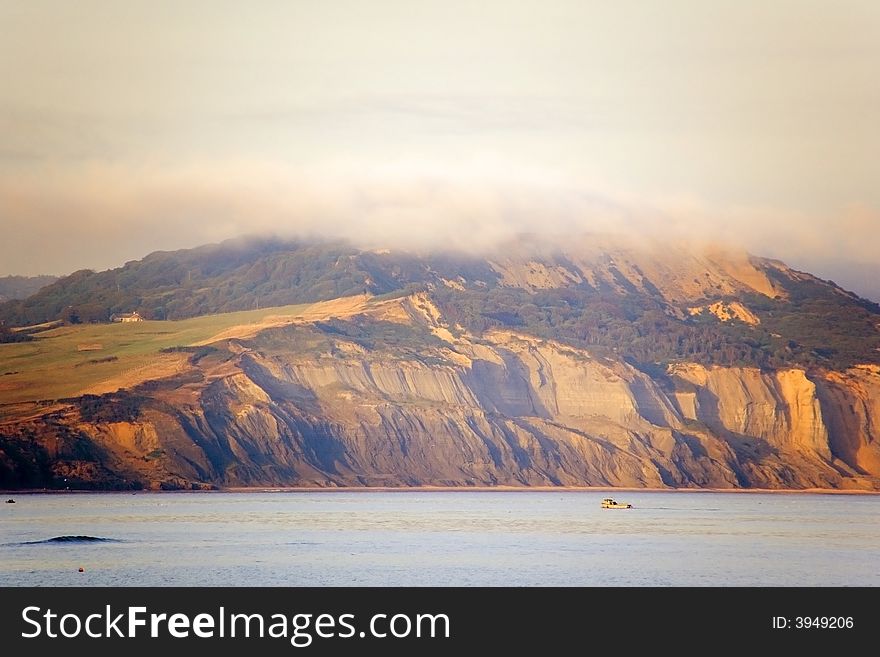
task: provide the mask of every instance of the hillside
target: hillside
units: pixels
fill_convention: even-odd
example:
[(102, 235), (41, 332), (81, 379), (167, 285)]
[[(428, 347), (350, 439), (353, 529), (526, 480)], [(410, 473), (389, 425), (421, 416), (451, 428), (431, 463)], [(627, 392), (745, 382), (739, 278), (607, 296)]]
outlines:
[[(81, 323), (106, 322), (113, 313), (138, 311), (146, 319), (173, 320), (241, 310), (249, 310), (325, 300), (368, 292), (378, 294), (393, 291), (407, 284), (432, 278), (427, 271), (428, 264), (409, 254), (382, 254), (359, 250), (340, 242), (303, 242), (272, 239), (244, 238), (188, 250), (154, 253), (116, 269), (99, 272), (84, 269), (61, 279), (27, 299), (0, 304), (0, 319), (10, 326), (25, 326), (60, 319)], [(468, 271), (471, 263), (462, 258), (450, 258), (446, 263), (431, 263), (450, 271)]]
[(0, 302), (3, 302), (16, 299), (23, 299), (32, 295), (42, 288), (56, 281), (58, 277), (45, 275), (32, 277), (24, 276), (6, 276), (0, 277)]
[[(560, 246), (519, 242), (482, 258), (361, 251), (337, 244), (295, 244), (278, 241), (238, 242), (174, 254), (156, 254), (115, 271), (69, 276), (16, 308), (40, 308), (48, 298), (102, 298), (114, 276), (121, 292), (147, 288), (137, 277), (181, 264), (190, 279), (219, 281), (199, 298), (233, 306), (274, 284), (279, 299), (309, 300), (296, 305), (127, 324), (70, 324), (33, 333), (29, 342), (0, 345), (0, 487), (177, 488), (238, 486), (587, 485), (657, 487), (880, 489), (880, 313), (875, 305), (780, 262), (714, 249), (629, 244), (590, 239)], [(235, 293), (243, 272), (251, 272), (252, 288), (241, 297)], [(179, 298), (171, 284), (160, 296)]]
[(80, 271), (59, 280), (29, 298), (0, 304), (0, 320), (12, 328), (59, 320), (75, 323), (106, 322), (113, 313), (137, 311), (147, 319), (170, 320), (320, 301), (361, 294), (378, 295), (430, 291), (449, 320), (477, 333), (492, 328), (507, 328), (610, 352), (648, 366), (687, 359), (706, 364), (776, 367), (791, 365), (842, 369), (861, 363), (880, 363), (880, 340), (876, 328), (880, 306), (779, 262), (723, 250), (588, 236), (560, 245), (526, 237), (481, 257), (453, 254), (424, 254), (361, 250), (339, 242), (295, 242), (276, 239), (241, 239), (179, 252), (158, 252), (117, 269), (102, 272)]

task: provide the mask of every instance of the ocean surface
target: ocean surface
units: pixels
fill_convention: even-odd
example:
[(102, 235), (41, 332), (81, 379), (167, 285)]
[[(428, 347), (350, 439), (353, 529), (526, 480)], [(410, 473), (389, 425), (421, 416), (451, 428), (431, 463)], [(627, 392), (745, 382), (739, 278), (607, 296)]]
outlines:
[(880, 496), (693, 492), (618, 492), (614, 498), (635, 505), (631, 510), (601, 510), (602, 492), (351, 492), (14, 494), (15, 504), (0, 504), (0, 586), (450, 586), (880, 586)]

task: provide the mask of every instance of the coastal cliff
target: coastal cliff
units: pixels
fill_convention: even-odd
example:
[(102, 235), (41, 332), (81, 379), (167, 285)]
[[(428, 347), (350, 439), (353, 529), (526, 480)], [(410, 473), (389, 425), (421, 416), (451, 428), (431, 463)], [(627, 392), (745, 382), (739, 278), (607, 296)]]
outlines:
[(877, 489), (880, 485), (880, 372), (874, 367), (853, 368), (841, 373), (809, 374), (800, 368), (775, 371), (681, 363), (653, 377), (626, 362), (560, 343), (510, 331), (491, 331), (480, 337), (453, 333), (422, 311), (431, 302), (418, 296), (375, 306), (370, 320), (416, 328), (425, 335), (408, 349), (369, 348), (334, 332), (323, 334), (316, 350), (314, 327), (299, 325), (271, 328), (254, 337), (216, 342), (217, 352), (176, 377), (53, 407), (52, 411), (1, 425), (6, 485), (56, 485), (64, 479), (78, 486), (177, 488), (224, 486), (575, 486)]
[[(776, 261), (715, 251), (573, 241), (564, 248), (521, 245), (487, 259), (409, 256), (311, 245), (286, 255), (284, 244), (263, 245), (253, 254), (240, 244), (146, 258), (116, 273), (136, 282), (142, 269), (156, 281), (166, 262), (212, 266), (211, 286), (179, 300), (173, 286), (139, 309), (168, 317), (172, 308), (227, 308), (269, 297), (299, 305), (128, 323), (71, 325), (50, 315), (33, 315), (46, 323), (7, 330), (16, 340), (0, 347), (0, 488), (203, 488), (250, 486), (576, 486), (880, 490), (880, 309), (870, 302)], [(33, 298), (6, 308), (7, 313), (45, 313), (73, 290), (80, 299), (126, 299), (113, 271), (65, 278)], [(235, 253), (236, 270), (224, 271), (226, 252)], [(333, 290), (360, 290), (342, 297)]]

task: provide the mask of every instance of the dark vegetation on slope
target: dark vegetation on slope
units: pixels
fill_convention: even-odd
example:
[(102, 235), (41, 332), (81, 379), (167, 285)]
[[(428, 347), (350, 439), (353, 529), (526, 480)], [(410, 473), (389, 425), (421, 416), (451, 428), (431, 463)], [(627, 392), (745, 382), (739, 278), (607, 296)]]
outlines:
[(342, 242), (317, 242), (274, 239), (238, 239), (188, 250), (154, 253), (116, 269), (99, 272), (84, 269), (61, 279), (28, 298), (0, 304), (0, 320), (11, 326), (24, 326), (60, 319), (73, 323), (106, 322), (113, 313), (138, 311), (145, 319), (181, 319), (203, 315), (318, 301), (365, 293), (382, 294), (401, 289), (408, 284), (434, 280), (437, 276), (492, 281), (497, 277), (484, 261), (463, 256), (439, 256), (426, 259), (403, 253), (379, 253), (359, 250)]
[(738, 298), (762, 320), (759, 326), (751, 326), (739, 321), (722, 322), (708, 313), (682, 319), (671, 316), (657, 299), (638, 294), (622, 295), (582, 287), (545, 290), (535, 293), (513, 288), (457, 291), (448, 289), (436, 289), (434, 296), (449, 322), (459, 324), (476, 333), (495, 328), (508, 328), (623, 357), (638, 366), (651, 367), (679, 360), (695, 361), (706, 365), (745, 366), (773, 369), (796, 365), (808, 368), (844, 369), (859, 363), (880, 363), (880, 309), (874, 304), (839, 293), (829, 286), (811, 282), (791, 282), (791, 300), (772, 299), (756, 294)]
[(0, 302), (16, 299), (23, 299), (32, 295), (45, 286), (50, 284), (58, 280), (55, 276), (42, 275), (40, 276), (6, 276), (0, 277)]
[[(363, 251), (342, 242), (293, 241), (277, 239), (239, 239), (189, 250), (154, 253), (136, 262), (105, 272), (79, 271), (46, 287), (29, 298), (0, 304), (0, 341), (27, 340), (29, 335), (8, 328), (61, 319), (71, 323), (106, 322), (112, 313), (137, 311), (147, 319), (178, 319), (209, 314), (323, 300), (368, 292), (382, 299), (428, 289), (449, 322), (477, 334), (492, 328), (508, 328), (617, 355), (643, 368), (653, 368), (681, 359), (710, 365), (844, 369), (858, 363), (880, 363), (880, 307), (812, 277), (794, 277), (772, 267), (765, 270), (786, 290), (788, 299), (773, 299), (757, 294), (707, 300), (741, 301), (762, 320), (759, 326), (750, 326), (738, 321), (722, 322), (707, 312), (690, 318), (682, 309), (671, 308), (658, 291), (641, 292), (619, 275), (619, 290), (603, 283), (597, 290), (584, 282), (535, 292), (501, 285), (498, 275), (484, 259), (462, 255), (432, 255)], [(398, 328), (373, 324), (346, 337), (371, 349), (375, 340), (385, 344)], [(319, 330), (345, 332), (358, 325), (329, 322)], [(451, 288), (444, 281), (455, 281), (462, 289)]]

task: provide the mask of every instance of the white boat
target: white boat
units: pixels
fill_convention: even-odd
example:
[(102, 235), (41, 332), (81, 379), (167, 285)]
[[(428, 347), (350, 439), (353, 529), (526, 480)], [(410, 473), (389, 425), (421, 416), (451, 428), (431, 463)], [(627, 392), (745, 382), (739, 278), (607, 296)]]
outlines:
[(614, 499), (610, 498), (604, 498), (601, 503), (601, 508), (606, 509), (628, 509), (633, 508), (632, 504), (626, 503), (617, 503)]

